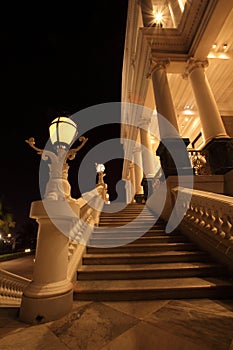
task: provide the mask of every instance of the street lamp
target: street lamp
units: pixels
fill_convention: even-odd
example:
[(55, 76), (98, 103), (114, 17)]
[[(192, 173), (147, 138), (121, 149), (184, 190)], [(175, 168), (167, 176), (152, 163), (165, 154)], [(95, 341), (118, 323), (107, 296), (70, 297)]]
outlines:
[(88, 139), (82, 136), (78, 138), (81, 143), (79, 146), (73, 149), (68, 149), (74, 140), (78, 133), (77, 130), (77, 126), (74, 121), (67, 117), (61, 116), (52, 121), (49, 127), (50, 139), (53, 146), (55, 150), (55, 153), (45, 149), (44, 150), (40, 149), (35, 146), (35, 139), (32, 137), (25, 141), (35, 150), (41, 155), (43, 160), (48, 160), (49, 157), (52, 163), (48, 164), (50, 172), (49, 173), (49, 180), (46, 186), (45, 195), (45, 199), (58, 200), (72, 200), (70, 193), (71, 188), (68, 179), (68, 174), (69, 166), (66, 160), (72, 160), (75, 158), (76, 154), (84, 145)]
[(105, 169), (105, 166), (102, 164), (95, 163), (96, 169), (96, 171), (98, 175), (98, 184), (103, 184), (104, 182), (103, 178), (106, 174), (104, 173)]
[(68, 149), (77, 135), (77, 125), (68, 117), (60, 116), (52, 121), (49, 128), (51, 142), (54, 150), (40, 149), (36, 147), (34, 138), (25, 141), (40, 154), (43, 160), (50, 159), (49, 167), (50, 173), (49, 181), (46, 186), (45, 199), (31, 202), (30, 217), (38, 221), (38, 230), (36, 252), (32, 280), (23, 292), (19, 316), (22, 321), (27, 323), (46, 322), (57, 319), (65, 315), (72, 309), (73, 299), (73, 284), (68, 277), (67, 273), (68, 265), (69, 235), (74, 226), (77, 221), (77, 216), (80, 215), (80, 207), (77, 200), (71, 198), (70, 191), (70, 186), (68, 180), (68, 171), (69, 167), (66, 161), (74, 159), (77, 152), (83, 147), (87, 140), (85, 137), (78, 137), (81, 144), (77, 147), (72, 149)]
[(96, 169), (96, 171), (98, 175), (98, 180), (97, 187), (99, 186), (103, 186), (103, 198), (105, 202), (105, 203), (110, 204), (109, 198), (109, 194), (107, 193), (107, 189), (108, 187), (106, 183), (105, 184), (103, 179), (106, 174), (104, 173), (105, 169), (105, 168), (104, 164), (95, 163)]

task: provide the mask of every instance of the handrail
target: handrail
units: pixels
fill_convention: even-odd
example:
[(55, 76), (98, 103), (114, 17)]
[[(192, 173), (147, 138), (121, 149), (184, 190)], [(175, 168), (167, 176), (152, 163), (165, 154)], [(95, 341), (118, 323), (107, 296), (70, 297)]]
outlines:
[[(185, 233), (189, 232), (190, 235), (198, 241), (206, 241), (210, 247), (214, 248), (218, 255), (222, 255), (225, 259), (229, 260), (232, 268), (233, 264), (233, 198), (228, 196), (215, 193), (197, 190), (193, 190), (181, 187), (176, 187), (172, 189), (173, 196), (177, 196), (178, 190), (179, 192), (180, 202), (177, 210), (179, 210), (179, 216), (183, 212), (184, 217), (180, 225), (181, 230)], [(190, 199), (190, 193), (191, 195), (191, 202)]]
[(31, 281), (31, 280), (18, 275), (12, 273), (2, 269), (0, 269), (0, 306), (12, 305), (19, 306), (21, 302), (21, 298), (24, 290), (28, 285)]
[[(84, 254), (88, 240), (95, 226), (97, 226), (99, 222), (99, 217), (104, 204), (105, 186), (100, 185), (92, 191), (86, 193), (76, 201), (80, 209), (80, 217), (74, 220), (72, 224), (72, 229), (70, 234), (69, 249), (69, 260), (67, 274), (68, 280), (73, 280), (77, 267), (81, 263), (82, 255)], [(21, 298), (24, 290), (31, 281), (31, 280), (4, 270), (0, 270), (0, 307), (9, 305), (20, 306), (21, 302)]]
[(77, 268), (81, 263), (82, 257), (86, 250), (86, 246), (93, 231), (95, 226), (98, 226), (100, 214), (102, 210), (104, 203), (105, 187), (100, 185), (95, 189), (86, 193), (79, 199), (77, 201), (80, 207), (80, 217), (75, 220), (73, 226), (70, 236), (69, 247), (69, 257), (67, 276), (68, 280), (75, 280), (75, 275)]

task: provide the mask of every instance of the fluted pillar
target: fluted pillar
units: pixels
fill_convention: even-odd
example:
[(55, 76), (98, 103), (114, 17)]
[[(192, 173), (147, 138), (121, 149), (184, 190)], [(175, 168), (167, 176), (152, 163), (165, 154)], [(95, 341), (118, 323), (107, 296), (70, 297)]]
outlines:
[(134, 165), (131, 161), (129, 169), (129, 179), (131, 183), (131, 202), (134, 202), (135, 190), (135, 172)]
[(142, 146), (142, 161), (144, 177), (148, 178), (149, 177), (153, 177), (155, 172), (154, 165), (154, 160), (153, 151), (152, 147), (150, 134), (149, 130), (150, 120), (149, 118), (142, 118), (140, 121), (139, 127), (140, 133), (140, 138)]
[(143, 199), (143, 188), (141, 184), (143, 177), (142, 158), (141, 151), (141, 147), (137, 146), (139, 147), (135, 147), (133, 152), (134, 160), (134, 165), (135, 183), (135, 199), (137, 203), (141, 203)]
[(186, 72), (184, 77), (188, 77), (191, 84), (199, 112), (203, 135), (205, 142), (204, 150), (208, 151), (208, 156), (212, 173), (217, 174), (223, 174), (232, 169), (233, 167), (233, 140), (228, 135), (226, 131), (214, 96), (205, 73), (205, 69), (208, 65), (208, 60), (196, 60), (192, 58), (188, 62)]
[[(189, 143), (189, 139), (181, 139), (179, 136), (177, 119), (170, 89), (167, 77), (166, 67), (170, 62), (167, 60), (163, 60), (152, 63), (151, 74), (158, 117), (158, 121), (160, 136), (160, 144), (156, 152), (156, 153), (160, 158), (161, 165), (165, 177), (172, 175), (177, 175), (177, 168), (179, 168), (179, 173), (185, 174), (191, 174), (190, 170), (191, 168), (188, 153), (183, 151)], [(176, 162), (173, 160), (175, 154), (171, 155), (171, 150), (177, 153)]]
[(220, 114), (212, 91), (205, 73), (205, 69), (208, 65), (208, 60), (198, 60), (190, 59), (188, 62), (186, 73), (188, 77), (191, 84), (192, 88), (196, 101), (202, 127), (203, 136), (206, 144), (214, 138), (224, 138), (228, 137)]
[[(169, 122), (168, 125), (159, 121), (160, 136), (162, 138), (160, 139), (167, 138), (177, 137), (178, 131), (178, 126), (176, 116), (169, 85), (167, 77), (166, 67), (169, 63), (168, 59), (163, 61), (155, 62), (152, 67), (151, 75), (153, 86), (157, 112), (159, 114)], [(169, 124), (173, 127), (168, 127)]]
[(149, 118), (144, 117), (140, 121), (139, 125), (140, 131), (140, 136), (142, 148), (142, 155), (143, 175), (143, 179), (142, 181), (144, 197), (146, 201), (147, 197), (151, 195), (153, 191), (152, 188), (152, 184), (155, 174), (155, 157), (153, 153), (153, 150), (151, 141), (151, 137), (149, 129), (150, 123), (151, 122)]

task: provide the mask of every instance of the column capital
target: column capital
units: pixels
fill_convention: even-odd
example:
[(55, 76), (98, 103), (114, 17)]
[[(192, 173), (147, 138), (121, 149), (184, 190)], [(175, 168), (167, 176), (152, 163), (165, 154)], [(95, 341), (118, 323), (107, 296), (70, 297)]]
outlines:
[(162, 59), (158, 59), (157, 60), (153, 59), (150, 60), (150, 64), (149, 71), (147, 77), (148, 78), (150, 78), (154, 72), (155, 72), (161, 69), (164, 70), (166, 70), (166, 67), (170, 64), (170, 60), (166, 58)]
[(184, 79), (188, 79), (188, 77), (192, 72), (193, 71), (198, 68), (204, 68), (208, 67), (209, 64), (208, 59), (201, 59), (189, 58), (187, 62), (186, 68), (184, 73), (183, 76)]

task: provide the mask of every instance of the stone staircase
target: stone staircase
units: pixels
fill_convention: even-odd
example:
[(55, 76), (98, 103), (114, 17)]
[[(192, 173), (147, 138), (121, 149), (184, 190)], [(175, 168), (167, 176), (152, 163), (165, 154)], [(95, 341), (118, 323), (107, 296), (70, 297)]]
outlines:
[(112, 300), (138, 300), (196, 298), (231, 298), (233, 294), (233, 285), (228, 277), (224, 266), (212, 260), (208, 253), (200, 250), (196, 244), (191, 242), (177, 230), (170, 234), (164, 233), (165, 223), (160, 220), (156, 220), (146, 206), (139, 204), (131, 204), (121, 210), (111, 213), (111, 205), (105, 207), (100, 219), (99, 227), (95, 229), (83, 257), (82, 265), (77, 272), (77, 280), (74, 284), (74, 299), (83, 300), (107, 301)]

